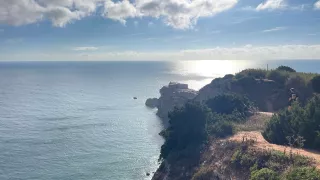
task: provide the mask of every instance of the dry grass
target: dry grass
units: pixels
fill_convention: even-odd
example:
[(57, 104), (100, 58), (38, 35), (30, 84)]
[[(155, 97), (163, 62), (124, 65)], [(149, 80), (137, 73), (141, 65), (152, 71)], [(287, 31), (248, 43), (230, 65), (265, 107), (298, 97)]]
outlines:
[(238, 131), (262, 131), (265, 129), (266, 123), (270, 120), (271, 116), (268, 114), (257, 113), (249, 118), (245, 123), (238, 123), (234, 124), (235, 130)]

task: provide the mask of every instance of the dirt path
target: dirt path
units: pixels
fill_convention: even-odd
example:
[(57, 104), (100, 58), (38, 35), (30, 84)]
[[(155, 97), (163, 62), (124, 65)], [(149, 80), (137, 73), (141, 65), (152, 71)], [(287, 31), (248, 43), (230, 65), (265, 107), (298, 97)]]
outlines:
[[(271, 149), (276, 150), (283, 152), (285, 152), (283, 151), (289, 152), (289, 148), (288, 147), (279, 145), (271, 144), (264, 139), (261, 133), (262, 132), (255, 131), (251, 131), (249, 132), (240, 132), (233, 136), (227, 139), (228, 140), (239, 142), (242, 142), (244, 137), (245, 137), (248, 139), (253, 139), (255, 142), (253, 146), (253, 148), (256, 148), (262, 150), (267, 150)], [(320, 152), (311, 151), (302, 149), (298, 149), (294, 148), (293, 151), (294, 154), (299, 154), (310, 158), (315, 159), (317, 168), (320, 169)]]
[(258, 112), (258, 114), (261, 114), (266, 115), (270, 117), (275, 113), (269, 112)]

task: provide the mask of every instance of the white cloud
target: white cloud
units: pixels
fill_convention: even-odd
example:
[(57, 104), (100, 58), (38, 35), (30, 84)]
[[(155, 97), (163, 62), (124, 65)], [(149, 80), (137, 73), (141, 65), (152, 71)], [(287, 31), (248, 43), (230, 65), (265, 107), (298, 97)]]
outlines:
[(320, 0), (314, 4), (315, 9), (320, 9)]
[(267, 33), (271, 32), (284, 30), (288, 28), (285, 27), (275, 27), (275, 28), (263, 30), (262, 32)]
[(232, 8), (233, 6), (237, 4), (238, 0), (193, 0), (195, 1), (185, 0), (137, 0), (136, 3), (139, 10), (143, 16), (149, 16), (157, 18), (161, 17), (167, 25), (179, 29), (183, 29), (192, 28), (196, 24), (198, 19), (201, 17), (215, 16), (214, 15)]
[[(172, 51), (145, 52), (133, 51), (112, 51), (96, 53), (96, 52), (89, 55), (90, 60), (104, 61), (109, 60), (147, 60), (145, 61), (154, 60), (277, 60), (282, 59), (280, 60), (311, 59), (320, 59), (320, 44), (316, 45), (288, 45), (266, 46), (253, 46), (249, 44), (248, 45), (237, 47), (219, 47), (204, 49), (191, 49)], [(51, 52), (52, 53), (18, 54), (4, 54), (0, 56), (0, 60), (22, 60), (26, 59), (43, 60), (75, 59), (78, 60), (88, 60), (88, 56), (79, 55), (79, 53), (72, 54), (68, 53), (64, 54)], [(49, 56), (44, 54), (51, 54)]]
[(76, 47), (72, 49), (75, 51), (93, 51), (98, 50), (98, 47), (96, 47), (90, 46), (92, 47), (88, 46), (90, 47)]
[(119, 21), (123, 24), (125, 24), (127, 18), (132, 18), (138, 16), (139, 14), (135, 6), (128, 1), (130, 0), (125, 0), (117, 2), (116, 3), (110, 0), (106, 0), (104, 7), (105, 9), (103, 15), (105, 17), (115, 20)]
[(257, 11), (264, 10), (272, 10), (285, 8), (287, 6), (285, 2), (285, 0), (267, 0), (263, 3), (259, 4), (256, 8)]
[(97, 11), (97, 9), (101, 9), (102, 12), (97, 12), (97, 14), (101, 14), (103, 17), (115, 20), (125, 24), (127, 18), (144, 17), (162, 18), (165, 24), (174, 28), (183, 29), (191, 28), (196, 24), (198, 19), (202, 17), (209, 17), (232, 8), (239, 0), (155, 0), (122, 0), (118, 1), (112, 0), (0, 0), (0, 23), (19, 26), (18, 25), (30, 24), (49, 19), (54, 26), (62, 27), (75, 20), (79, 20)]
[(84, 17), (89, 15), (96, 10), (97, 3), (98, 3), (102, 0), (39, 0), (0, 0), (0, 23), (18, 26), (20, 25), (36, 23), (45, 19), (49, 19), (54, 26), (62, 27), (74, 20), (78, 20)]

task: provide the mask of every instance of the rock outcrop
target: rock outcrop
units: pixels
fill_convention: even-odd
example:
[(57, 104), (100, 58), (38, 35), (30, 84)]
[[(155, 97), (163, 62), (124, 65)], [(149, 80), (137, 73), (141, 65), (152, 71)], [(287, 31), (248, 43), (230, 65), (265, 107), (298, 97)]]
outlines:
[(168, 113), (173, 110), (175, 106), (180, 107), (184, 105), (188, 100), (191, 100), (195, 98), (198, 94), (198, 92), (194, 90), (188, 88), (188, 86), (189, 85), (180, 83), (170, 82), (168, 86), (165, 86), (160, 89), (160, 95), (161, 95), (159, 99), (153, 98), (155, 99), (148, 99), (145, 104), (149, 107), (155, 107), (155, 105), (158, 109), (157, 115), (161, 118), (166, 120), (168, 117)]
[(158, 105), (158, 101), (160, 101), (156, 98), (150, 98), (146, 100), (145, 105), (148, 107), (152, 108), (156, 108)]
[(273, 112), (287, 106), (288, 98), (285, 88), (280, 86), (279, 84), (274, 81), (266, 79), (255, 79), (251, 77), (244, 78), (239, 80), (235, 80), (230, 76), (228, 75), (222, 78), (218, 78), (214, 79), (211, 83), (205, 86), (199, 90), (199, 93), (195, 100), (200, 101), (205, 101), (211, 98), (220, 94), (227, 93), (233, 93), (246, 95), (250, 100), (254, 102), (261, 111)]

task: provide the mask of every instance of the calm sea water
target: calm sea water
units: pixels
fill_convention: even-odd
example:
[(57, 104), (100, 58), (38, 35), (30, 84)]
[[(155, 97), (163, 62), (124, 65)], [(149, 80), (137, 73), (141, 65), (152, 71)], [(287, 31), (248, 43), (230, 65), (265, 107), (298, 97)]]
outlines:
[[(144, 106), (145, 100), (149, 97), (159, 97), (158, 89), (172, 81), (189, 83), (192, 88), (197, 89), (208, 83), (215, 77), (221, 76), (227, 73), (234, 73), (248, 67), (254, 67), (265, 68), (268, 63), (270, 68), (283, 64), (289, 65), (301, 71), (320, 72), (320, 61), (274, 61), (270, 62), (238, 61), (190, 61), (186, 62), (0, 62), (0, 180), (14, 179), (33, 180), (100, 180), (104, 179), (117, 180), (130, 179), (135, 180), (152, 178), (146, 176), (146, 172), (154, 172), (158, 166), (157, 160), (163, 140), (158, 134), (163, 128), (161, 121), (155, 116), (155, 110), (149, 109)], [(137, 96), (137, 100), (132, 99)]]

